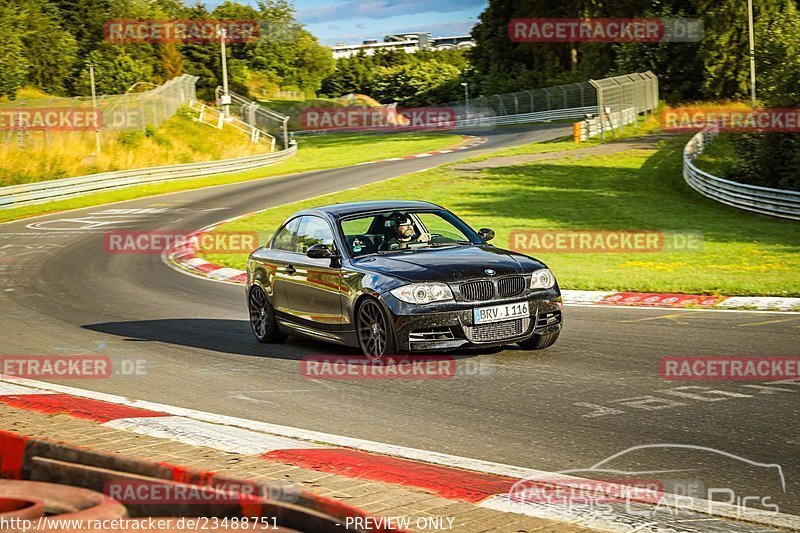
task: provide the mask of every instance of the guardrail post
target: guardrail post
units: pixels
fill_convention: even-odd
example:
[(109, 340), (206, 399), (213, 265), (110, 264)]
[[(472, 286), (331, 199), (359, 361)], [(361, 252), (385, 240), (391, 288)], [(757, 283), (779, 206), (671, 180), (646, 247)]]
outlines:
[(604, 112), (605, 114), (603, 93), (600, 87), (595, 80), (589, 80), (589, 83), (594, 87), (596, 91), (598, 112), (600, 132), (600, 136), (601, 140), (605, 140), (605, 131)]

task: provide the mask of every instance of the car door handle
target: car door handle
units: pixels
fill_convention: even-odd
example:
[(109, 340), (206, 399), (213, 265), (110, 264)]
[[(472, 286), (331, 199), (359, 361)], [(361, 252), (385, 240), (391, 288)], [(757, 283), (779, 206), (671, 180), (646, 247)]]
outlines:
[(292, 266), (294, 265), (288, 265), (285, 270), (287, 274), (292, 275), (296, 273), (296, 271), (295, 267)]

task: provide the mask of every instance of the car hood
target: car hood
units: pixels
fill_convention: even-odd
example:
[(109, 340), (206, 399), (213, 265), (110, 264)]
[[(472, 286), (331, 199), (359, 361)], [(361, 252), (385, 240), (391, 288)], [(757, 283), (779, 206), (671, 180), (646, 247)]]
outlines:
[(411, 281), (437, 281), (448, 282), (487, 277), (486, 269), (493, 269), (496, 276), (527, 273), (546, 266), (540, 262), (524, 255), (485, 245), (483, 246), (464, 246), (435, 249), (419, 249), (415, 251), (400, 252), (383, 255), (377, 255), (354, 261), (353, 264), (370, 271)]

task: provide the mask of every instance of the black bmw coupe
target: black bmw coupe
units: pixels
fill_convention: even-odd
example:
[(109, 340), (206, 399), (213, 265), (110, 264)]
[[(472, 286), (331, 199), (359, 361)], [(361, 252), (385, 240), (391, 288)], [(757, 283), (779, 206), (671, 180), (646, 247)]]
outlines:
[(252, 328), (257, 340), (264, 343), (281, 342), (290, 334), (357, 347), (368, 357), (423, 351), (440, 351), (516, 343), (524, 349), (544, 349), (555, 343), (562, 327), (562, 298), (554, 276), (541, 261), (488, 244), (495, 232), (485, 228), (476, 232), (450, 211), (431, 203), (406, 201), (374, 201), (330, 205), (301, 211), (291, 216), (272, 237), (269, 244), (254, 251), (247, 261), (247, 300)]

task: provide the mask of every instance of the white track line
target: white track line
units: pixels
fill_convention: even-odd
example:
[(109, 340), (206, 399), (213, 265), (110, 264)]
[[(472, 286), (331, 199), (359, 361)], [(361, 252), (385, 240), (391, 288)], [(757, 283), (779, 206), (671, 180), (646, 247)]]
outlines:
[(174, 440), (190, 445), (208, 447), (226, 452), (250, 455), (260, 455), (274, 450), (318, 448), (325, 447), (317, 444), (239, 428), (219, 425), (179, 416), (169, 416), (167, 417), (141, 417), (125, 419), (118, 419), (103, 423), (102, 426), (129, 431), (139, 434)]

